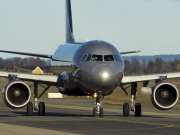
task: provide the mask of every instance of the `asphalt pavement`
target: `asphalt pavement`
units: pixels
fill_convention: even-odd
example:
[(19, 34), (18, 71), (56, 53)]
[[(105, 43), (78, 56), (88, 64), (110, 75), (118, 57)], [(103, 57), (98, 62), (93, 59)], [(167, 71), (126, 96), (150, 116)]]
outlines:
[(76, 99), (40, 99), (46, 103), (46, 116), (38, 116), (38, 113), (35, 111), (33, 116), (26, 116), (26, 108), (21, 109), (17, 110), (10, 109), (5, 105), (1, 99), (0, 104), (0, 135), (42, 135), (52, 135), (56, 134), (67, 135), (111, 135), (109, 134), (118, 135), (132, 135), (170, 135), (168, 134), (176, 135), (180, 135), (180, 114), (178, 109), (172, 109), (168, 111), (161, 111), (151, 107), (142, 107), (142, 117), (135, 117), (132, 112), (129, 117), (122, 117), (122, 106), (118, 105), (101, 104), (104, 109), (104, 118), (96, 117), (92, 117), (92, 110), (95, 105), (93, 99), (82, 99), (78, 98)]

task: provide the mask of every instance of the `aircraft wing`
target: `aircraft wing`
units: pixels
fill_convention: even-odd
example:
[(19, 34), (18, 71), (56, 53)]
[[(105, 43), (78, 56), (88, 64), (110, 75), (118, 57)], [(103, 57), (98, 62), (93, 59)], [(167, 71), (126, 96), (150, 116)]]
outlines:
[(169, 73), (159, 74), (145, 75), (131, 76), (124, 76), (121, 82), (123, 84), (127, 84), (135, 82), (143, 82), (153, 80), (157, 80), (161, 78), (161, 77), (168, 78), (176, 78), (180, 77), (180, 72), (176, 72), (178, 73)]
[(46, 54), (40, 54), (32, 53), (20, 52), (12, 51), (0, 50), (0, 52), (8, 53), (17, 54), (24, 55), (33, 56), (47, 58), (52, 58), (52, 55)]
[(123, 54), (121, 55), (126, 54), (135, 53), (139, 53), (141, 51), (129, 51), (127, 52), (120, 52), (120, 54)]
[(32, 53), (24, 52), (10, 51), (4, 50), (0, 50), (0, 52), (9, 53), (13, 54), (17, 54), (29, 56), (39, 57), (52, 59), (52, 60), (57, 61), (67, 62), (71, 62), (72, 61), (68, 61), (57, 59), (59, 60), (54, 59), (53, 60), (53, 56), (49, 54), (44, 54)]
[(62, 85), (62, 83), (61, 85), (59, 81), (58, 83), (58, 76), (54, 75), (44, 75), (28, 74), (23, 73), (9, 72), (4, 72), (0, 71), (0, 77), (10, 78), (10, 76), (17, 76), (17, 78), (18, 78), (25, 81), (35, 82), (42, 83), (55, 86), (59, 86)]

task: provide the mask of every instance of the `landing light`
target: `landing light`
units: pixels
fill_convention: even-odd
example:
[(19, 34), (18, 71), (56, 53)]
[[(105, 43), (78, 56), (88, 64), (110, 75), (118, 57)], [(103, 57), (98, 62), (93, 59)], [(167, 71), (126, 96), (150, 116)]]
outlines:
[(105, 77), (105, 79), (109, 77), (109, 74), (106, 72), (105, 71), (102, 75), (104, 79)]
[(97, 97), (97, 93), (94, 93), (94, 97), (96, 98)]

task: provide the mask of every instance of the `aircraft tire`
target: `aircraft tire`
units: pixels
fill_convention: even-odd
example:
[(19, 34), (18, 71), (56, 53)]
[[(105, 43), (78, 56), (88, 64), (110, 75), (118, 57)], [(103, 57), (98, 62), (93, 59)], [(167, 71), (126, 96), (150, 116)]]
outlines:
[(39, 116), (45, 116), (45, 103), (44, 102), (40, 102), (39, 105)]
[(135, 106), (135, 116), (137, 117), (141, 117), (141, 104), (140, 103), (136, 103)]
[(27, 104), (27, 116), (32, 116), (33, 114), (33, 104), (34, 103), (30, 102)]
[(97, 116), (96, 109), (97, 108), (93, 108), (93, 117), (96, 117)]
[(100, 108), (100, 117), (103, 117), (103, 108)]
[(130, 112), (129, 109), (129, 104), (128, 103), (124, 103), (123, 108), (123, 115), (124, 117), (128, 117)]

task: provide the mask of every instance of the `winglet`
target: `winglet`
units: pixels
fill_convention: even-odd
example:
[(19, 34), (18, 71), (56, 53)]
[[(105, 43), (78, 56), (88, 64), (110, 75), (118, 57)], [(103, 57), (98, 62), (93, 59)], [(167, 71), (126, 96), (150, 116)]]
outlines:
[(66, 16), (66, 43), (74, 43), (75, 41), (73, 33), (73, 29), (72, 16), (71, 5), (71, 1), (70, 0), (66, 0), (66, 12), (65, 10)]

